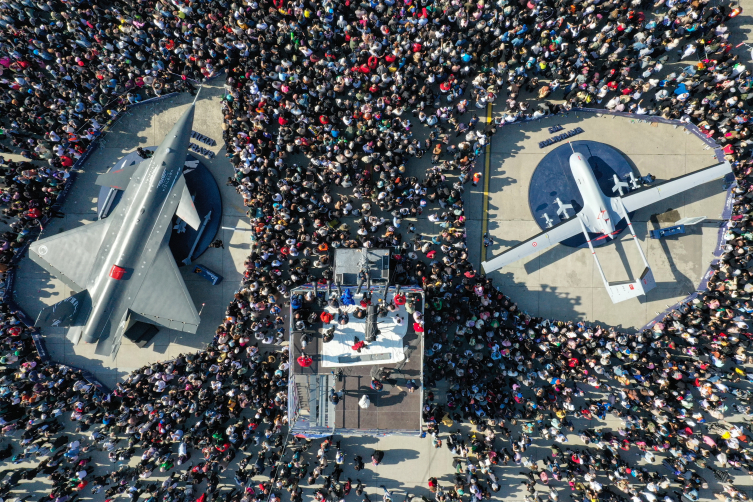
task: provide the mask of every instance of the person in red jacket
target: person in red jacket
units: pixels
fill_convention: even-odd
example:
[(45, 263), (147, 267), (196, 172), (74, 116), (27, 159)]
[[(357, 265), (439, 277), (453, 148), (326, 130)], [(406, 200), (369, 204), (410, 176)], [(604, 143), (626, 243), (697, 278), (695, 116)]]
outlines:
[(303, 354), (297, 358), (297, 361), (300, 366), (306, 368), (306, 367), (310, 367), (313, 363), (313, 359), (310, 357), (304, 354)]
[(354, 341), (352, 346), (351, 348), (359, 353), (361, 352), (364, 347), (366, 347), (366, 343), (364, 341), (360, 341), (358, 337), (354, 337)]

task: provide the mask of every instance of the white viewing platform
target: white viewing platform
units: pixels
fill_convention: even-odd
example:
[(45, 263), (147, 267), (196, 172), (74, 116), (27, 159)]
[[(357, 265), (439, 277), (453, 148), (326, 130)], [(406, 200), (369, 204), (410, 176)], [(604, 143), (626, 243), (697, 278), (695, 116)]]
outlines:
[[(337, 327), (333, 341), (322, 344), (320, 366), (328, 368), (365, 365), (398, 363), (406, 359), (403, 340), (408, 330), (408, 326), (413, 324), (413, 316), (406, 312), (404, 305), (399, 306), (394, 312), (388, 312), (385, 317), (377, 317), (377, 327), (379, 333), (375, 342), (368, 343), (360, 352), (352, 349), (355, 337), (362, 341), (366, 339), (366, 325), (367, 317), (359, 318), (354, 317), (357, 310), (364, 310), (359, 304), (362, 294), (355, 295), (356, 287), (341, 287), (342, 291), (350, 289), (357, 305), (347, 306), (342, 306), (338, 309), (327, 306), (324, 310), (333, 315), (333, 321), (329, 324), (324, 326), (324, 332), (333, 326)], [(338, 317), (340, 312), (347, 313), (349, 320), (345, 325), (338, 324)], [(394, 297), (394, 289), (390, 288), (386, 300), (387, 304), (391, 303)], [(377, 298), (381, 299), (381, 295), (373, 294), (371, 303), (378, 304)], [(402, 318), (402, 326), (396, 322), (397, 317)]]

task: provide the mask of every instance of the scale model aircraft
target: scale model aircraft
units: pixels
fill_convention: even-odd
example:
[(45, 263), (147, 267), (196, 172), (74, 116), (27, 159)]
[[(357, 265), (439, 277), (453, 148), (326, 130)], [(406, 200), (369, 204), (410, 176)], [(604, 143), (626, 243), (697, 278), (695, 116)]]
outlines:
[[(626, 196), (621, 195), (627, 184), (617, 180), (613, 191), (620, 191), (620, 196), (608, 197), (602, 192), (584, 155), (574, 150), (569, 159), (570, 168), (578, 189), (583, 199), (583, 208), (572, 218), (566, 211), (573, 209), (572, 205), (562, 203), (558, 198), (555, 202), (560, 206), (557, 212), (563, 221), (491, 259), (481, 264), (487, 274), (561, 242), (582, 232), (584, 235), (611, 300), (616, 303), (644, 294), (656, 286), (652, 272), (638, 240), (629, 217), (629, 213), (697, 186), (722, 177), (731, 172), (730, 163), (726, 162), (655, 185), (635, 191)], [(611, 239), (619, 232), (615, 226), (624, 218), (645, 266), (638, 279), (633, 281), (608, 282), (593, 247), (592, 240)], [(589, 233), (602, 234), (594, 239), (590, 238)]]
[(83, 326), (73, 338), (75, 344), (80, 339), (88, 343), (98, 342), (96, 353), (115, 356), (125, 331), (139, 322), (195, 333), (201, 320), (169, 248), (173, 214), (177, 215), (190, 226), (197, 229), (200, 221), (184, 179), (183, 170), (193, 125), (195, 101), (177, 122), (151, 157), (138, 164), (100, 175), (95, 183), (124, 191), (122, 201), (109, 217), (35, 242), (30, 247), (30, 258), (79, 293), (41, 311), (36, 322), (37, 326), (60, 327)]

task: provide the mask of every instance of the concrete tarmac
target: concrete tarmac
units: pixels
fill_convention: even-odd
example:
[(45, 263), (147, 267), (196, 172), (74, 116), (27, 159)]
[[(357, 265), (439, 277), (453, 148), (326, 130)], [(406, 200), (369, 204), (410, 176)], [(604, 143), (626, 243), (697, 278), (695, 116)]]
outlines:
[[(579, 319), (629, 330), (643, 326), (659, 312), (695, 291), (712, 258), (725, 194), (722, 180), (717, 180), (639, 210), (632, 220), (640, 244), (653, 271), (658, 286), (645, 296), (622, 302), (617, 308), (611, 301), (589, 250), (556, 245), (490, 274), (509, 296), (531, 315), (555, 319)], [(548, 127), (562, 125), (565, 131), (580, 127), (585, 131), (573, 139), (598, 141), (611, 145), (626, 156), (637, 177), (652, 173), (660, 182), (719, 163), (704, 143), (681, 127), (661, 124), (655, 125), (627, 118), (572, 112), (566, 116), (557, 116), (519, 125), (503, 126), (491, 144), (488, 214), (482, 214), (482, 184), (470, 188), (469, 220), (479, 224), (469, 224), (469, 250), (476, 263), (492, 257), (541, 232), (529, 208), (528, 198), (531, 175), (542, 158), (561, 143), (540, 149), (538, 143), (552, 136)], [(608, 282), (631, 280), (640, 275), (644, 267), (641, 257), (629, 232), (623, 232), (610, 244), (595, 249)], [(686, 234), (659, 240), (649, 239), (648, 231), (669, 226), (683, 217), (706, 216), (708, 221), (689, 228)], [(484, 249), (481, 237), (485, 223), (495, 243)]]
[[(94, 354), (96, 344), (73, 344), (65, 338), (65, 328), (46, 328), (43, 334), (53, 361), (91, 370), (100, 381), (111, 387), (132, 371), (152, 362), (171, 359), (182, 353), (192, 352), (203, 348), (211, 341), (217, 326), (222, 320), (227, 306), (238, 289), (243, 270), (243, 264), (250, 251), (250, 233), (220, 230), (216, 237), (224, 241), (225, 249), (209, 249), (195, 261), (225, 277), (216, 287), (192, 272), (191, 266), (181, 267), (183, 278), (201, 316), (201, 324), (196, 335), (162, 328), (146, 348), (141, 349), (125, 338), (116, 359)], [(99, 187), (93, 183), (99, 174), (103, 173), (127, 153), (139, 147), (158, 145), (194, 97), (185, 93), (180, 95), (133, 108), (115, 124), (98, 149), (83, 166), (63, 207), (64, 218), (55, 218), (44, 230), (43, 236), (59, 233), (97, 220), (96, 206)], [(221, 77), (202, 89), (197, 102), (193, 129), (217, 142), (215, 148), (193, 141), (216, 154), (213, 160), (194, 153), (212, 173), (219, 187), (223, 203), (222, 226), (250, 228), (242, 198), (226, 182), (228, 177), (233, 176), (233, 169), (227, 158), (222, 133), (221, 99), (224, 95)], [(24, 259), (20, 262), (14, 294), (19, 306), (33, 318), (45, 306), (53, 304), (71, 295), (71, 289), (30, 260)]]

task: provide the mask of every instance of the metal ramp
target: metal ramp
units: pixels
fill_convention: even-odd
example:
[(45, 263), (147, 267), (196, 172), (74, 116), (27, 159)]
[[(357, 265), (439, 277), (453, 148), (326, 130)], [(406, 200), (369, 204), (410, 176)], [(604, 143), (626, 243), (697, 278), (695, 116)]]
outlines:
[(317, 399), (316, 422), (318, 427), (324, 427), (328, 429), (334, 430), (335, 424), (335, 406), (329, 399), (329, 391), (334, 385), (334, 376), (330, 375), (318, 375), (316, 383), (316, 391), (312, 390), (311, 396), (316, 395)]
[(332, 375), (296, 375), (295, 386), (298, 402), (298, 417), (294, 426), (294, 430), (315, 434), (330, 434), (334, 432), (335, 427), (336, 407), (329, 400), (330, 389), (334, 387), (336, 377)]
[(309, 393), (310, 379), (310, 375), (297, 375), (295, 378), (295, 383), (298, 400), (299, 415), (302, 416), (309, 417), (311, 412), (311, 401)]

